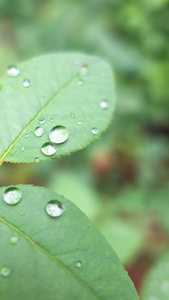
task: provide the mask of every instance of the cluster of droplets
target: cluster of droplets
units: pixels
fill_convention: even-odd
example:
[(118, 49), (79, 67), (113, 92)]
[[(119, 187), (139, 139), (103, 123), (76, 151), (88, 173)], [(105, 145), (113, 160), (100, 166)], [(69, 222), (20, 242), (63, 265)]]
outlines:
[[(18, 204), (21, 200), (22, 198), (22, 194), (21, 190), (17, 187), (12, 186), (12, 187), (7, 188), (3, 194), (3, 199), (7, 205), (14, 205)], [(61, 216), (63, 214), (64, 210), (63, 206), (61, 202), (55, 199), (53, 200), (48, 201), (45, 207), (45, 212), (46, 210), (47, 215), (53, 218), (57, 218)], [(4, 277), (8, 277), (10, 275), (11, 271), (11, 269), (7, 266), (3, 266), (0, 270), (0, 274)], [(16, 245), (18, 241), (18, 237), (16, 235), (12, 235), (10, 239), (10, 244), (12, 245)], [(76, 264), (75, 264), (77, 268), (81, 268), (82, 267), (82, 263), (81, 261), (77, 261)], [(21, 216), (23, 216), (25, 211), (21, 210), (20, 213)]]
[[(49, 140), (51, 140), (46, 142), (41, 146), (41, 151), (44, 155), (49, 156), (54, 155), (56, 152), (56, 145), (64, 143), (68, 138), (69, 134), (67, 128), (62, 125), (58, 125), (54, 127), (50, 130), (49, 136)], [(80, 60), (74, 60), (75, 64), (79, 65), (78, 70), (78, 74), (80, 78), (78, 79), (77, 84), (80, 86), (82, 86), (84, 82), (81, 78), (88, 75), (90, 73), (89, 71), (89, 67), (80, 63)], [(10, 66), (7, 70), (7, 72), (8, 76), (12, 77), (16, 77), (20, 75), (20, 70), (15, 66)], [(34, 135), (37, 137), (42, 137), (44, 130), (42, 126), (37, 126), (34, 130)], [(104, 99), (100, 101), (99, 105), (102, 110), (104, 110), (108, 108), (110, 103), (106, 100)], [(31, 84), (30, 80), (26, 79), (24, 79), (22, 85), (26, 88), (30, 86)], [(95, 127), (94, 126), (91, 130), (92, 135), (96, 135), (99, 133), (99, 129)], [(39, 121), (39, 125), (43, 125), (45, 123), (45, 119), (40, 117)], [(103, 77), (107, 76), (105, 72), (102, 72), (99, 74)], [(21, 152), (24, 152), (26, 148), (24, 145), (21, 149)], [(36, 156), (35, 161), (35, 162), (39, 162), (41, 160), (37, 157)], [(71, 118), (75, 118), (75, 116), (72, 112), (70, 115)], [(81, 125), (83, 123), (80, 121), (78, 121), (77, 125)], [(29, 135), (27, 132), (25, 136), (26, 139)], [(53, 122), (53, 117), (49, 120)], [(0, 91), (2, 88), (0, 84), (0, 86)]]
[[(11, 77), (18, 77), (20, 73), (20, 70), (15, 66), (9, 66), (6, 72), (7, 72), (7, 75)], [(30, 80), (26, 79), (24, 79), (22, 83), (23, 87), (26, 87), (24, 88), (30, 87), (31, 83), (30, 84)]]

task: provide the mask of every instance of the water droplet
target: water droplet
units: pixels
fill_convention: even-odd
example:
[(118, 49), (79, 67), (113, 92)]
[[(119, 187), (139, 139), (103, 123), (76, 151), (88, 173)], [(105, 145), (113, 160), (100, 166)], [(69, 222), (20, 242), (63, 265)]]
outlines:
[(100, 108), (105, 109), (107, 109), (109, 105), (108, 101), (106, 100), (102, 100), (100, 103)]
[(77, 84), (80, 86), (84, 83), (83, 82), (82, 80), (78, 80)]
[(81, 125), (83, 123), (80, 121), (79, 120), (78, 125)]
[(10, 240), (10, 242), (13, 246), (14, 245), (17, 243), (18, 239), (18, 237), (16, 236), (12, 236)]
[(20, 74), (20, 70), (15, 66), (11, 66), (9, 67), (8, 67), (7, 71), (6, 71), (8, 75), (8, 76), (12, 77), (16, 77)]
[(26, 147), (24, 145), (21, 149), (21, 152), (25, 151)]
[(53, 122), (55, 120), (52, 118), (50, 118), (50, 121)]
[(23, 216), (24, 215), (24, 211), (20, 211), (20, 215)]
[(76, 267), (81, 268), (82, 267), (82, 263), (83, 262), (79, 261), (76, 263)]
[(59, 144), (65, 142), (68, 138), (69, 134), (67, 128), (61, 125), (53, 127), (49, 134), (49, 139), (50, 137), (51, 142)]
[(10, 275), (11, 271), (11, 269), (5, 266), (1, 268), (0, 272), (2, 276), (7, 277)]
[(45, 119), (44, 118), (40, 118), (39, 120), (39, 124), (44, 124), (45, 123)]
[(50, 156), (56, 153), (56, 149), (54, 145), (51, 143), (47, 142), (44, 144), (43, 145), (41, 149), (42, 153), (46, 155)]
[(15, 205), (16, 204), (21, 200), (22, 196), (22, 192), (16, 187), (10, 187), (6, 189), (3, 195), (3, 198), (6, 203), (11, 205)]
[(89, 70), (88, 66), (84, 65), (82, 65), (81, 67), (80, 65), (79, 72), (80, 77), (81, 76), (88, 75), (89, 71)]
[(52, 200), (48, 202), (46, 206), (46, 210), (47, 214), (51, 216), (52, 217), (60, 217), (58, 216), (62, 215), (63, 211), (63, 208), (61, 202), (60, 202), (57, 200)]
[(30, 87), (30, 81), (27, 79), (25, 79), (22, 84), (23, 84), (24, 87)]
[(40, 137), (43, 135), (44, 129), (41, 127), (39, 126), (35, 128), (34, 132), (35, 136)]
[(40, 162), (40, 160), (37, 156), (35, 159), (35, 162)]
[(70, 115), (71, 118), (75, 118), (75, 116), (72, 112)]
[(26, 139), (29, 135), (27, 132), (25, 135), (25, 137)]
[(90, 131), (95, 135), (97, 135), (99, 131), (97, 128), (94, 128)]

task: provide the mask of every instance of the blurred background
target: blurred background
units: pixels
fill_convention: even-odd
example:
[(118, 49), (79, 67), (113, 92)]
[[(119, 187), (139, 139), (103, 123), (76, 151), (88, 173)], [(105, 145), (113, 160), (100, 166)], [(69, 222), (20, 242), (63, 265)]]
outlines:
[[(161, 256), (169, 250), (169, 160), (167, 139), (169, 132), (168, 116), (169, 102), (168, 76), (169, 72), (169, 49), (168, 45), (169, 24), (169, 0), (92, 0), (77, 1), (71, 0), (28, 0), (0, 0), (0, 78), (9, 66), (42, 54), (65, 51), (76, 51), (99, 56), (109, 62), (115, 75), (117, 105), (111, 126), (99, 139), (87, 148), (70, 156), (55, 160), (26, 165), (4, 163), (0, 170), (0, 186), (14, 185), (19, 183), (45, 186), (63, 195), (74, 202), (84, 212), (103, 234), (116, 252), (133, 281), (140, 295), (147, 274)], [(150, 298), (155, 299), (169, 299), (169, 298)], [(150, 299), (144, 295), (143, 299)]]

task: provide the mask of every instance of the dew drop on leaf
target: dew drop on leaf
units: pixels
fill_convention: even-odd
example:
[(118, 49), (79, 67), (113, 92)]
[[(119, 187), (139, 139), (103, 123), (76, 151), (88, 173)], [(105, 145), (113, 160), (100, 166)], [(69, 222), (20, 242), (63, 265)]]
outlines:
[(12, 236), (10, 240), (10, 242), (13, 246), (14, 245), (17, 243), (18, 239), (18, 237), (16, 236)]
[(20, 215), (23, 216), (24, 215), (24, 211), (20, 211)]
[(46, 211), (49, 216), (53, 217), (57, 217), (61, 216), (63, 212), (63, 208), (61, 202), (57, 200), (52, 200), (48, 202), (46, 206)]
[(52, 118), (50, 118), (50, 121), (53, 122), (55, 120)]
[(83, 123), (80, 121), (79, 120), (78, 125), (81, 125)]
[(68, 138), (69, 134), (67, 128), (61, 125), (57, 126), (56, 126), (52, 128), (49, 134), (50, 141), (54, 143), (59, 144), (65, 142)]
[(48, 142), (46, 142), (46, 144), (45, 142), (41, 148), (42, 153), (48, 156), (50, 156), (56, 153), (56, 149), (54, 145), (52, 143)]
[(71, 118), (75, 118), (75, 116), (72, 112), (70, 115)]
[(43, 135), (44, 129), (41, 127), (39, 126), (35, 128), (34, 132), (35, 136), (40, 137)]
[(97, 135), (99, 131), (97, 128), (92, 128), (91, 133), (92, 131), (93, 135)]
[(29, 135), (27, 132), (25, 135), (25, 137), (26, 139)]
[(77, 84), (80, 86), (84, 83), (83, 82), (82, 80), (78, 80)]
[(108, 101), (106, 100), (102, 100), (100, 103), (100, 108), (105, 109), (107, 109), (109, 105)]
[(79, 261), (76, 263), (76, 267), (81, 268), (82, 267), (82, 263), (83, 262)]
[(29, 87), (30, 85), (30, 81), (27, 79), (25, 79), (22, 84), (23, 84), (24, 87)]
[(8, 267), (5, 266), (1, 268), (0, 272), (2, 276), (7, 277), (10, 275), (11, 271), (12, 270)]
[(20, 74), (20, 70), (15, 66), (9, 66), (6, 72), (7, 72), (8, 76), (12, 77), (16, 77)]
[(80, 65), (79, 72), (80, 77), (81, 76), (88, 75), (89, 71), (88, 67), (86, 65), (82, 65), (81, 67)]
[(39, 124), (44, 124), (45, 123), (45, 119), (44, 118), (40, 118), (39, 120)]
[(18, 203), (22, 198), (22, 193), (18, 188), (14, 187), (10, 187), (6, 189), (3, 195), (3, 198), (6, 203), (10, 205), (14, 205)]
[(36, 162), (40, 162), (40, 160), (37, 156), (34, 161)]
[(24, 152), (26, 148), (24, 145), (21, 149), (21, 152)]

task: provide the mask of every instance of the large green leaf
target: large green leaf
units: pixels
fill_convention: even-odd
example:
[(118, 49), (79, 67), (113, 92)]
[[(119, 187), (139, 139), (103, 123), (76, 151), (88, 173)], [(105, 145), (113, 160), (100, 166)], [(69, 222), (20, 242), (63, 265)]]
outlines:
[[(38, 300), (63, 300), (67, 299), (78, 300), (110, 299), (117, 300), (134, 300), (138, 299), (137, 294), (131, 281), (127, 275), (115, 253), (99, 232), (93, 226), (82, 212), (72, 203), (68, 200), (48, 190), (38, 187), (20, 185), (18, 188), (22, 193), (22, 197), (21, 201), (14, 205), (7, 204), (3, 199), (3, 194), (6, 188), (0, 188), (0, 268), (1, 272), (0, 279), (0, 299), (6, 300), (13, 299), (21, 300), (25, 299)], [(45, 208), (47, 204), (51, 200), (57, 200), (62, 203), (63, 213), (58, 217), (52, 217), (47, 214)], [(15, 243), (16, 238), (19, 240)]]
[(167, 252), (160, 257), (152, 268), (148, 273), (144, 281), (143, 287), (142, 290), (142, 300), (165, 300), (169, 299), (169, 252)]
[[(114, 107), (114, 90), (112, 74), (108, 64), (98, 58), (88, 56), (80, 54), (54, 54), (39, 57), (26, 62), (18, 66), (20, 73), (17, 77), (11, 77), (6, 74), (1, 82), (0, 101), (0, 165), (3, 161), (18, 162), (31, 162), (53, 158), (69, 154), (74, 151), (81, 149), (98, 137), (107, 126), (110, 121)], [(52, 128), (59, 125), (61, 125), (67, 128), (69, 135), (68, 140), (63, 143), (55, 145), (56, 153), (50, 157), (41, 152), (41, 148), (44, 143), (49, 142), (49, 133)], [(43, 127), (44, 132), (41, 137), (37, 137), (34, 133), (37, 126)], [(105, 99), (108, 103), (108, 107), (100, 108), (100, 102)], [(30, 86), (24, 87), (23, 83), (25, 79), (30, 81)], [(38, 124), (41, 118), (46, 121), (42, 124)], [(97, 128), (98, 134), (96, 130), (92, 133), (92, 128)]]

